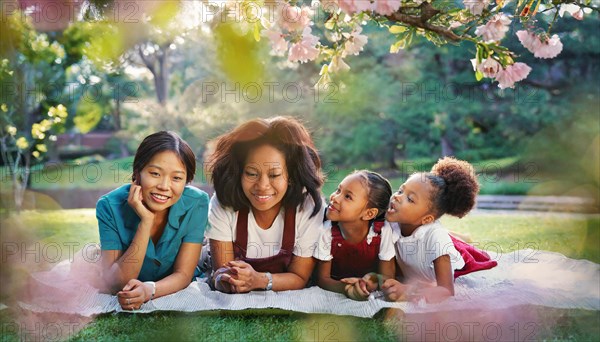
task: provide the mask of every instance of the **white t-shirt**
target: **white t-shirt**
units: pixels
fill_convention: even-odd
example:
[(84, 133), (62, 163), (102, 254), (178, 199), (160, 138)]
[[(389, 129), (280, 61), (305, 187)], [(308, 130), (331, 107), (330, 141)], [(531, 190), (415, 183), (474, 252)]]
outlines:
[[(328, 220), (323, 223), (323, 229), (319, 238), (317, 247), (313, 255), (316, 258), (323, 261), (329, 261), (333, 259), (331, 252), (332, 235), (331, 230), (332, 222)], [(379, 252), (378, 256), (380, 260), (389, 261), (395, 256), (394, 239), (392, 228), (388, 222), (386, 221), (381, 231), (381, 239)], [(373, 225), (371, 225), (369, 232), (366, 238), (368, 244), (370, 245), (373, 237), (377, 235), (374, 229)]]
[(436, 279), (433, 261), (439, 257), (445, 255), (449, 255), (451, 261), (452, 271), (462, 269), (465, 263), (460, 253), (456, 250), (447, 230), (437, 220), (432, 223), (420, 226), (414, 231), (412, 235), (405, 237), (401, 235), (399, 223), (392, 223), (392, 227), (395, 241), (396, 259), (399, 266), (404, 276), (410, 279), (414, 278), (425, 281), (432, 282), (436, 282)]
[[(283, 207), (270, 228), (264, 229), (258, 226), (251, 209), (248, 215), (248, 239), (246, 257), (251, 258), (267, 258), (278, 254), (282, 244), (285, 212)], [(323, 212), (324, 208), (315, 215), (310, 217), (314, 207), (314, 202), (309, 195), (305, 201), (302, 209), (296, 208), (295, 229), (295, 242), (292, 254), (301, 257), (309, 257), (313, 255), (322, 226)], [(222, 206), (214, 194), (209, 205), (208, 224), (205, 233), (205, 238), (221, 241), (234, 241), (236, 234), (237, 212), (231, 208)]]

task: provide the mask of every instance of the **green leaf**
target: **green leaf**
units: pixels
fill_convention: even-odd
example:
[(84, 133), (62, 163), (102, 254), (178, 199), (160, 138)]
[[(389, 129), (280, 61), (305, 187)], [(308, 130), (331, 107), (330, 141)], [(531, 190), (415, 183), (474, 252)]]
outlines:
[(398, 34), (406, 31), (408, 29), (404, 26), (396, 25), (389, 27), (389, 32), (393, 34)]
[(390, 47), (390, 53), (397, 53), (400, 49), (404, 49), (406, 45), (406, 41), (405, 39), (401, 39), (395, 43)]
[(336, 22), (336, 18), (334, 17), (333, 17), (324, 24), (325, 28), (329, 30), (333, 30), (335, 26)]
[(482, 80), (484, 76), (483, 73), (478, 70), (475, 73), (475, 77), (477, 81), (481, 81)]

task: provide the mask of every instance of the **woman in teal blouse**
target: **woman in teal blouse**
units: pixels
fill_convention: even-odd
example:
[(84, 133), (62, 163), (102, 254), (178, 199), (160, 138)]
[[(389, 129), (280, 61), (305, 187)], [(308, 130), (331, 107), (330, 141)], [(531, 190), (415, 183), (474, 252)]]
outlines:
[(189, 145), (173, 132), (161, 131), (146, 137), (139, 147), (134, 158), (132, 183), (121, 187), (100, 198), (96, 208), (101, 246), (102, 278), (111, 292), (117, 292), (119, 302), (123, 309), (130, 310), (139, 309), (141, 305), (151, 299), (173, 293), (187, 287), (193, 278), (199, 274), (196, 268), (201, 249), (201, 245), (207, 221), (208, 197), (206, 193), (189, 185), (195, 174), (195, 157)]

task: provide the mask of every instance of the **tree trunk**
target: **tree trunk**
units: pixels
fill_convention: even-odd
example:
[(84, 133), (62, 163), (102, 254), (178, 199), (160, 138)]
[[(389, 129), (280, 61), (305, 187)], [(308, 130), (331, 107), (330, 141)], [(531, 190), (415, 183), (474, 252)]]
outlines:
[(157, 61), (157, 65), (156, 72), (154, 76), (156, 90), (157, 94), (157, 98), (159, 103), (162, 107), (166, 106), (168, 95), (168, 73), (167, 58), (168, 48), (163, 50), (162, 46), (159, 52), (158, 52), (156, 57)]
[(446, 133), (444, 133), (441, 138), (442, 156), (442, 158), (448, 156), (454, 156), (454, 150), (449, 140), (446, 135)]
[(120, 104), (121, 102), (119, 98), (116, 98), (115, 101), (115, 110), (113, 113), (113, 119), (114, 123), (113, 128), (114, 126), (115, 131), (117, 131), (121, 130), (121, 115), (120, 108), (121, 108)]

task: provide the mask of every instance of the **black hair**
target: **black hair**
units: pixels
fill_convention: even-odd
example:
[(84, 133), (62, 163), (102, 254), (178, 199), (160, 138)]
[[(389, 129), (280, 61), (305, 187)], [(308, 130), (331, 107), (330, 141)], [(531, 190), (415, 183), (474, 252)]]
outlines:
[(189, 144), (179, 137), (175, 132), (169, 131), (159, 131), (146, 137), (139, 146), (134, 157), (133, 168), (133, 175), (132, 179), (135, 181), (137, 176), (156, 154), (165, 151), (174, 151), (185, 166), (186, 170), (186, 183), (190, 183), (194, 177), (196, 169), (196, 161), (195, 156)]
[(431, 204), (430, 208), (437, 219), (444, 214), (447, 214), (461, 218), (465, 216), (475, 205), (476, 201), (476, 197), (479, 191), (479, 184), (473, 167), (470, 163), (450, 157), (446, 157), (439, 160), (432, 168), (431, 172), (422, 174), (429, 182), (433, 189), (430, 195)]
[(389, 206), (390, 199), (392, 195), (392, 188), (389, 181), (378, 173), (367, 170), (360, 170), (352, 172), (352, 175), (359, 175), (367, 189), (368, 205), (369, 208), (376, 208), (378, 211), (377, 216), (372, 220), (383, 220), (385, 217), (386, 211)]
[(246, 122), (227, 133), (217, 138), (214, 151), (210, 159), (208, 167), (218, 200), (224, 206), (231, 207), (237, 211), (244, 207), (249, 207), (250, 203), (243, 192), (241, 181), (245, 164), (250, 151), (262, 145), (269, 145), (280, 151), (285, 156), (289, 184), (282, 203), (285, 207), (296, 207), (302, 205), (307, 196), (311, 197), (315, 205), (311, 217), (317, 214), (322, 208), (320, 189), (324, 182), (324, 178), (321, 169), (321, 161), (313, 141), (305, 127), (296, 119), (289, 117), (275, 117), (270, 119), (257, 119)]

